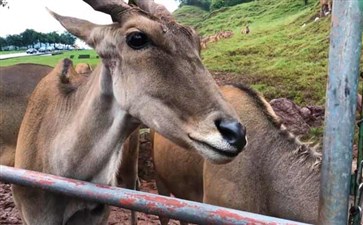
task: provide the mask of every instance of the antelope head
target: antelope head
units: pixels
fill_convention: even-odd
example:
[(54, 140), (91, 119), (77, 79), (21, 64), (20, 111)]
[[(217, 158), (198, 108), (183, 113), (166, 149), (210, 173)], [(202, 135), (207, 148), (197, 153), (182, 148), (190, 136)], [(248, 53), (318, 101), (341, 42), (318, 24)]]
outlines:
[(111, 15), (114, 23), (109, 25), (97, 25), (87, 21), (74, 18), (61, 16), (51, 12), (56, 19), (71, 33), (85, 41), (89, 45), (93, 47), (102, 59), (102, 92), (106, 95), (110, 95), (117, 103), (121, 109), (176, 143), (186, 148), (195, 150), (208, 159), (216, 163), (227, 163), (240, 153), (246, 144), (245, 130), (233, 108), (223, 98), (215, 82), (201, 61), (200, 52), (200, 39), (193, 29), (177, 24), (164, 6), (157, 4), (152, 0), (133, 0), (129, 5), (120, 0), (84, 0), (95, 9)]

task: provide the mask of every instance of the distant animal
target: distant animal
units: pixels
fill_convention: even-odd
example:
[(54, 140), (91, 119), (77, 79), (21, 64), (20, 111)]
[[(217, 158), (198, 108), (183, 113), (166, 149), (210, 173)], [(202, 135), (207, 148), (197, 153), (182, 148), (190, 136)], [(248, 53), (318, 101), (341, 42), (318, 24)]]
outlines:
[(321, 7), (320, 13), (320, 17), (326, 16), (327, 15), (332, 12), (332, 7), (333, 1), (331, 0), (320, 0), (320, 9)]
[(250, 33), (250, 29), (248, 25), (246, 25), (245, 30), (245, 34), (249, 34)]
[[(199, 53), (200, 41), (194, 30), (176, 23), (169, 12), (164, 7), (149, 0), (134, 0), (130, 6), (122, 1), (100, 0), (85, 0), (95, 9), (110, 14), (115, 22), (109, 25), (97, 25), (84, 20), (61, 16), (53, 12), (50, 13), (71, 33), (93, 47), (102, 59), (100, 63), (90, 75), (83, 76), (74, 72), (71, 61), (67, 59), (60, 61), (57, 66), (38, 83), (30, 98), (19, 132), (15, 157), (15, 167), (57, 175), (101, 184), (116, 185), (117, 181), (116, 177), (123, 152), (122, 147), (126, 139), (142, 122), (182, 146), (197, 152), (215, 163), (226, 163), (234, 159), (243, 149), (246, 144), (245, 129), (235, 111), (222, 96), (215, 82), (202, 63)], [(15, 202), (25, 224), (29, 225), (46, 224), (88, 224), (106, 224), (109, 211), (108, 206), (50, 193), (39, 189), (13, 185), (12, 189)]]
[[(234, 86), (229, 85), (221, 87), (222, 94), (235, 108), (248, 132), (248, 144), (244, 152), (231, 162), (223, 165), (212, 165), (193, 152), (185, 150), (157, 133), (154, 134), (153, 143), (153, 160), (157, 178), (156, 182), (159, 194), (168, 195), (172, 194), (176, 197), (196, 201), (272, 216), (310, 223), (316, 223), (317, 219), (319, 195), (321, 154), (307, 144), (301, 142), (293, 135), (287, 131), (271, 107), (260, 94), (245, 86), (240, 85)], [(167, 224), (167, 219), (161, 218), (163, 224)]]

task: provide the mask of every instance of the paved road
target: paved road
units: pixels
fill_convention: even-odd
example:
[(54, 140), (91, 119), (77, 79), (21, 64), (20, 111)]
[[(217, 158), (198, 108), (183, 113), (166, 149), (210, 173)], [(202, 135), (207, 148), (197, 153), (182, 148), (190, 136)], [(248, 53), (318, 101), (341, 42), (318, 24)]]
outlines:
[(6, 59), (18, 57), (25, 56), (28, 54), (24, 52), (23, 53), (19, 53), (5, 54), (0, 55), (0, 60), (2, 59)]
[(38, 55), (42, 55), (46, 54), (44, 53), (28, 54), (24, 52), (23, 53), (19, 53), (5, 54), (0, 55), (0, 60), (14, 58), (26, 56)]

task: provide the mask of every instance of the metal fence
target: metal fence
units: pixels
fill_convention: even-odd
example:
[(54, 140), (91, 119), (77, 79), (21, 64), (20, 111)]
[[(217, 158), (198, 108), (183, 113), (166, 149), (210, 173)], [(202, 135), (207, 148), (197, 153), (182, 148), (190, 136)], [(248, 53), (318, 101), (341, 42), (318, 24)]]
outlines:
[[(320, 202), (319, 207), (319, 225), (341, 225), (347, 223), (348, 202), (352, 157), (352, 151), (355, 117), (356, 100), (358, 84), (359, 64), (362, 38), (363, 18), (363, 0), (334, 0), (333, 4), (331, 40), (329, 59), (329, 78), (327, 90), (327, 96), (324, 141)], [(0, 166), (0, 180), (11, 183), (43, 189), (54, 192), (91, 201), (168, 217), (193, 223), (202, 224), (287, 224), (303, 224), (299, 223), (240, 211), (199, 203), (113, 187), (106, 186), (30, 171), (2, 166)]]
[(301, 223), (245, 212), (189, 201), (136, 191), (85, 182), (32, 171), (3, 166), (0, 166), (0, 181), (36, 188), (40, 188), (49, 191), (94, 202), (120, 207), (152, 214), (164, 216), (192, 223), (209, 225), (213, 224), (244, 225), (251, 224), (288, 225), (302, 225), (305, 223)]
[(363, 0), (333, 0), (332, 25), (330, 39), (329, 62), (329, 76), (327, 88), (327, 93), (324, 136), (323, 151), (323, 158), (321, 174), (321, 182), (319, 212), (319, 225), (342, 225), (347, 223), (347, 219), (352, 161), (352, 154), (357, 96), (362, 36), (363, 18)]

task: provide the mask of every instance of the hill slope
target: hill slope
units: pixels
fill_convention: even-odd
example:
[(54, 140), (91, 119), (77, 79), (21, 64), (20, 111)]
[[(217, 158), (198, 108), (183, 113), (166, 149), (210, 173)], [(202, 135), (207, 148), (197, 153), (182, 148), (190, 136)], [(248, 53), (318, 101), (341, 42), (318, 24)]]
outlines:
[[(318, 1), (310, 1), (306, 7), (303, 0), (282, 0), (278, 1), (264, 0), (259, 0), (248, 3), (237, 5), (233, 7), (225, 8), (211, 13), (187, 14), (187, 10), (183, 7), (175, 12), (175, 16), (181, 23), (185, 23), (185, 17), (189, 19), (186, 24), (194, 26), (200, 34), (204, 36), (210, 35), (222, 30), (233, 30), (234, 34), (232, 38), (209, 44), (207, 49), (203, 50), (202, 54), (205, 64), (210, 70), (225, 73), (233, 77), (232, 80), (246, 83), (263, 92), (267, 98), (286, 97), (293, 100), (299, 104), (324, 104), (328, 64), (330, 16), (313, 21), (318, 16), (319, 6)], [(250, 35), (240, 34), (241, 30), (248, 23), (251, 31)]]

